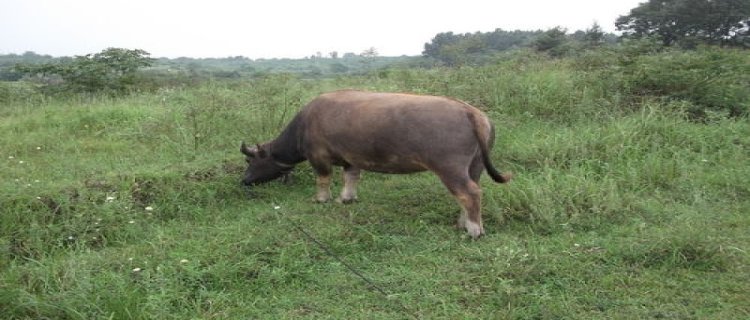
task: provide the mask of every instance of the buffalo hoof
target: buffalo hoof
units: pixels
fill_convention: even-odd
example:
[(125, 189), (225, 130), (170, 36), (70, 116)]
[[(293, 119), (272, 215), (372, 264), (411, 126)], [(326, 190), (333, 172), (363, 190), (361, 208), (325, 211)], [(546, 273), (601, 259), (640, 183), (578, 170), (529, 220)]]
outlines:
[(359, 199), (355, 198), (357, 197), (346, 199), (340, 197), (336, 199), (336, 202), (342, 204), (350, 204), (354, 203)]
[(482, 236), (484, 233), (483, 227), (480, 225), (471, 221), (466, 221), (465, 223), (465, 227), (469, 235), (474, 240), (475, 240)]
[(331, 198), (327, 198), (315, 196), (310, 200), (315, 203), (325, 203), (329, 201), (330, 199)]

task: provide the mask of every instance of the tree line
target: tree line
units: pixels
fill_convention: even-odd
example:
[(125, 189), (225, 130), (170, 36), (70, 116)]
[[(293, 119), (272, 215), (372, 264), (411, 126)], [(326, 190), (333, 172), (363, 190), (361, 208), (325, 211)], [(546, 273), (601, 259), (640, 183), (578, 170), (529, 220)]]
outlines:
[(676, 45), (687, 48), (692, 48), (699, 44), (708, 44), (729, 47), (737, 47), (750, 48), (750, 1), (746, 0), (649, 0), (632, 9), (629, 14), (619, 17), (615, 23), (617, 29), (624, 32), (624, 37), (633, 38), (653, 37), (661, 41), (663, 45), (668, 46)]
[(456, 34), (449, 32), (439, 33), (429, 42), (424, 45), (423, 56), (432, 59), (441, 65), (452, 66), (471, 64), (481, 64), (492, 59), (493, 54), (504, 51), (528, 47), (538, 51), (547, 52), (554, 56), (561, 56), (566, 52), (581, 48), (590, 48), (602, 45), (606, 43), (616, 43), (618, 39), (617, 35), (603, 32), (599, 24), (595, 23), (590, 28), (584, 31), (579, 30), (569, 35), (566, 28), (558, 27), (547, 30), (526, 31), (518, 30), (508, 31), (501, 29), (497, 29), (491, 32), (483, 32)]
[(292, 73), (311, 78), (330, 76), (358, 74), (389, 67), (418, 67), (480, 65), (496, 60), (496, 55), (504, 51), (525, 48), (549, 55), (556, 58), (614, 44), (626, 39), (648, 39), (665, 47), (693, 49), (701, 45), (711, 45), (750, 49), (750, 0), (650, 0), (641, 4), (616, 20), (615, 25), (621, 36), (604, 32), (596, 22), (589, 28), (570, 33), (560, 26), (544, 31), (501, 30), (460, 34), (449, 32), (438, 33), (430, 42), (424, 44), (424, 50), (421, 57), (380, 57), (375, 48), (366, 49), (360, 54), (346, 53), (340, 58), (338, 52), (332, 52), (325, 56), (320, 52), (303, 59), (249, 59), (241, 56), (216, 59), (179, 58), (175, 59), (151, 58), (148, 52), (138, 49), (108, 48), (98, 53), (81, 56), (59, 58), (27, 52), (22, 55), (0, 55), (0, 81), (33, 80), (49, 91), (76, 92), (102, 92), (119, 93), (137, 90), (145, 90), (177, 84), (188, 84), (207, 78), (233, 78), (260, 77), (275, 73)]
[(623, 39), (653, 39), (660, 42), (665, 46), (675, 46), (686, 49), (691, 49), (701, 45), (716, 45), (728, 47), (750, 48), (750, 0), (649, 0), (632, 9), (627, 15), (620, 16), (615, 23), (616, 29), (622, 32), (622, 36), (603, 32), (600, 26), (596, 23), (584, 31), (579, 30), (572, 33), (561, 27), (557, 27), (544, 31), (507, 31), (500, 29), (490, 32), (482, 32), (459, 34), (449, 32), (439, 33), (429, 42), (424, 45), (423, 56), (433, 59), (441, 64), (451, 66), (470, 64), (480, 64), (495, 53), (516, 48), (526, 47), (557, 57), (570, 53), (593, 48), (606, 44), (611, 44)]

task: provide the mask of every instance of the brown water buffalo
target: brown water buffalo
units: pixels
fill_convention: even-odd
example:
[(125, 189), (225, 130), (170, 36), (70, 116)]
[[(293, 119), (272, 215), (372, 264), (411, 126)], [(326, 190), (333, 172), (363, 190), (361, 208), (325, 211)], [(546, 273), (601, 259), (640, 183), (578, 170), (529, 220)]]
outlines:
[(494, 181), (504, 183), (511, 179), (511, 175), (498, 172), (491, 164), (489, 151), (494, 141), (494, 128), (484, 113), (464, 102), (445, 97), (392, 93), (377, 93), (349, 90), (322, 94), (303, 107), (277, 138), (271, 141), (251, 148), (243, 142), (241, 149), (249, 165), (242, 181), (246, 186), (270, 181), (288, 173), (299, 162), (309, 161), (317, 176), (315, 201), (324, 202), (332, 198), (330, 189), (332, 166), (342, 166), (344, 187), (338, 200), (345, 203), (357, 200), (356, 189), (361, 170), (385, 173), (410, 173), (428, 170), (436, 174), (461, 205), (462, 212), (457, 225), (465, 229), (475, 239), (484, 233), (480, 210), (481, 192), (479, 185), (480, 176), (485, 169)]

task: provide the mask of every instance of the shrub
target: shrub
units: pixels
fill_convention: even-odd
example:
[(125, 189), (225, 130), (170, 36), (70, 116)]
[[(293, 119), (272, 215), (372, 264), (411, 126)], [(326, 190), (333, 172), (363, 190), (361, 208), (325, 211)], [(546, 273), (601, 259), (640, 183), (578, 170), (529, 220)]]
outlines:
[(87, 55), (52, 63), (34, 64), (20, 64), (15, 67), (16, 71), (31, 76), (41, 76), (44, 81), (58, 77), (62, 80), (61, 86), (48, 85), (62, 92), (69, 91), (83, 93), (95, 93), (99, 92), (114, 93), (126, 92), (138, 86), (136, 72), (140, 69), (152, 65), (152, 59), (148, 57), (148, 53), (140, 49), (131, 50), (119, 48), (108, 48), (99, 53)]
[(745, 51), (716, 48), (702, 48), (695, 51), (668, 51), (660, 53), (637, 56), (631, 60), (621, 60), (623, 85), (625, 90), (632, 94), (642, 96), (654, 96), (688, 101), (693, 105), (687, 110), (694, 118), (705, 118), (708, 113), (720, 112), (732, 117), (736, 117), (748, 113), (750, 105), (750, 59)]

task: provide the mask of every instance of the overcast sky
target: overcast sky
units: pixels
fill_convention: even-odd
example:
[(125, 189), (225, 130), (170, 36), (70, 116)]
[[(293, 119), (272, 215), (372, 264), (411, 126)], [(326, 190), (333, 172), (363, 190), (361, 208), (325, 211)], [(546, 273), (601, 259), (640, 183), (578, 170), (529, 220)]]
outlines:
[(212, 57), (243, 56), (254, 58), (300, 58), (321, 52), (325, 55), (332, 51), (359, 53), (372, 46), (383, 56), (420, 55), (425, 42), (429, 42), (437, 33), (451, 31), (458, 33), (494, 30), (500, 28), (507, 30), (544, 30), (557, 26), (567, 27), (569, 31), (584, 30), (597, 21), (605, 31), (614, 31), (614, 20), (645, 0), (483, 0), (440, 1), (384, 0), (361, 1), (351, 0), (290, 0), (240, 1), (218, 0), (204, 1), (180, 0), (0, 0), (0, 54), (34, 52), (56, 56), (94, 53), (110, 47), (147, 50), (154, 57)]

